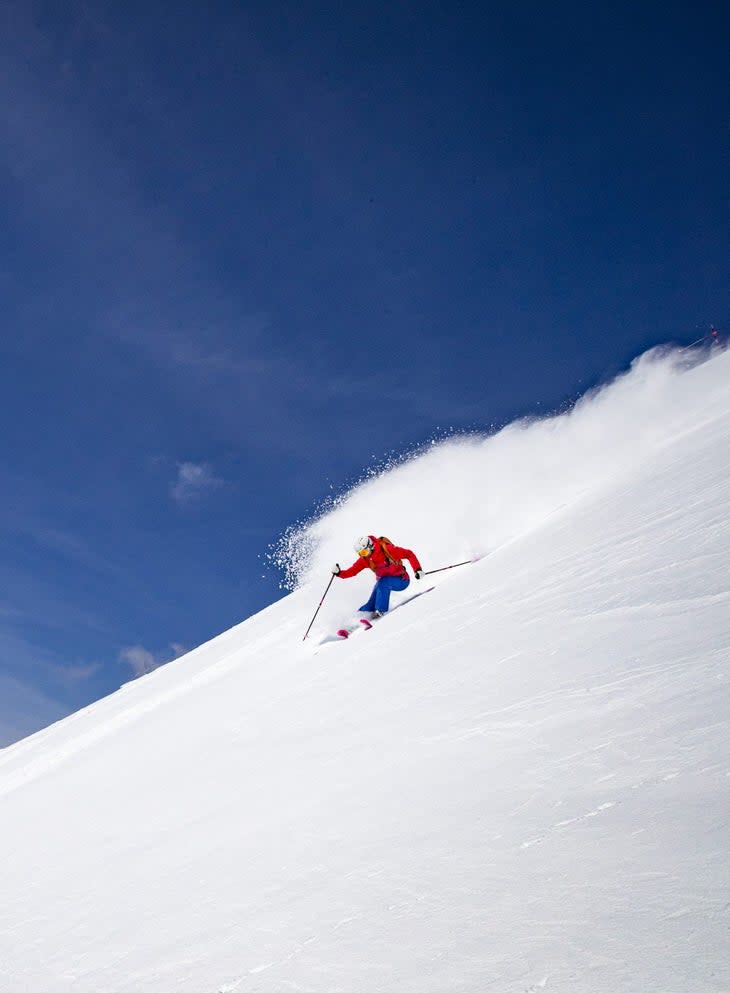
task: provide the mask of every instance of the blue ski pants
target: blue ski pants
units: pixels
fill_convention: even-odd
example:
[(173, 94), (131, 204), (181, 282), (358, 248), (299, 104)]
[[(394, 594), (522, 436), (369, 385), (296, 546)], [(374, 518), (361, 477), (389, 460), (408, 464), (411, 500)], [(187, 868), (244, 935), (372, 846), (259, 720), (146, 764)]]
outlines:
[(362, 611), (367, 611), (371, 612), (375, 610), (384, 613), (388, 611), (390, 595), (392, 591), (402, 591), (408, 587), (410, 580), (407, 576), (402, 577), (398, 576), (384, 576), (377, 581), (369, 599), (360, 609)]

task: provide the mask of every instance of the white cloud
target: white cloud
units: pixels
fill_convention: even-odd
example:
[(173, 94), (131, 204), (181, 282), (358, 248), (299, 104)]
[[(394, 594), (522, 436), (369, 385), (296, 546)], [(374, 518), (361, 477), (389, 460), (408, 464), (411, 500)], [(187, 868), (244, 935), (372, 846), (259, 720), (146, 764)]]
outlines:
[(176, 481), (171, 484), (170, 491), (172, 497), (179, 505), (187, 505), (200, 499), (209, 493), (223, 486), (223, 480), (215, 475), (206, 463), (198, 464), (190, 462), (178, 463), (177, 468), (178, 472)]
[(141, 645), (132, 645), (121, 650), (119, 654), (119, 661), (128, 664), (131, 668), (135, 677), (141, 676), (153, 671), (162, 665), (183, 655), (189, 650), (182, 643), (172, 642), (167, 651), (153, 653)]
[(121, 650), (119, 654), (120, 661), (127, 663), (132, 669), (135, 676), (140, 676), (150, 672), (157, 668), (160, 664), (152, 653), (140, 645), (134, 645)]

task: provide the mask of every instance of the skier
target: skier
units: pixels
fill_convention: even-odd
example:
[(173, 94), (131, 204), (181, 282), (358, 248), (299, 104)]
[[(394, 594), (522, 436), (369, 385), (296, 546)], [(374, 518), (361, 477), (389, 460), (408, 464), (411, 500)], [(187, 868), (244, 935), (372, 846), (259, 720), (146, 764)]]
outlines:
[(366, 603), (360, 608), (360, 612), (368, 615), (373, 619), (378, 618), (388, 611), (391, 592), (405, 590), (411, 581), (401, 559), (406, 558), (413, 569), (416, 579), (420, 581), (423, 571), (418, 559), (411, 550), (395, 546), (388, 538), (369, 535), (358, 539), (353, 545), (359, 557), (352, 566), (342, 571), (338, 562), (333, 566), (332, 573), (342, 579), (351, 578), (368, 567), (375, 573), (376, 581), (370, 597)]

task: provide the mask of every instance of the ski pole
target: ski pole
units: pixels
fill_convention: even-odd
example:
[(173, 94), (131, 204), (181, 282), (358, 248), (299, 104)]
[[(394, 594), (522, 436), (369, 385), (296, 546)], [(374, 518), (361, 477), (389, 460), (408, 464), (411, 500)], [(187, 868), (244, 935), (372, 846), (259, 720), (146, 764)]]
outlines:
[(429, 575), (461, 566), (475, 562), (478, 559), (467, 560), (443, 567), (423, 572), (423, 575)]
[(335, 577), (333, 573), (326, 588), (323, 596), (306, 631), (304, 636), (302, 640), (307, 640), (306, 639), (326, 596)]

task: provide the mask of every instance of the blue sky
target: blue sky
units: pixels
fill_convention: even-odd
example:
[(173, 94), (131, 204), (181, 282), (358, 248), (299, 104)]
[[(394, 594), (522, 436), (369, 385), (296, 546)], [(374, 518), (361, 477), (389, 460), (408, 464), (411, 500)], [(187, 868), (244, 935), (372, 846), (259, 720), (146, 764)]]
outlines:
[(0, 291), (3, 301), (0, 343), (0, 743), (108, 693), (125, 680), (234, 624), (279, 595), (278, 577), (264, 566), (266, 549), (286, 527), (372, 463), (448, 429), (493, 428), (520, 414), (552, 411), (659, 341), (690, 342), (714, 324), (728, 326), (728, 131), (727, 18), (719, 5), (655, 4), (594, 9), (582, 4), (212, 5), (44, 3), (6, 4), (0, 16)]

